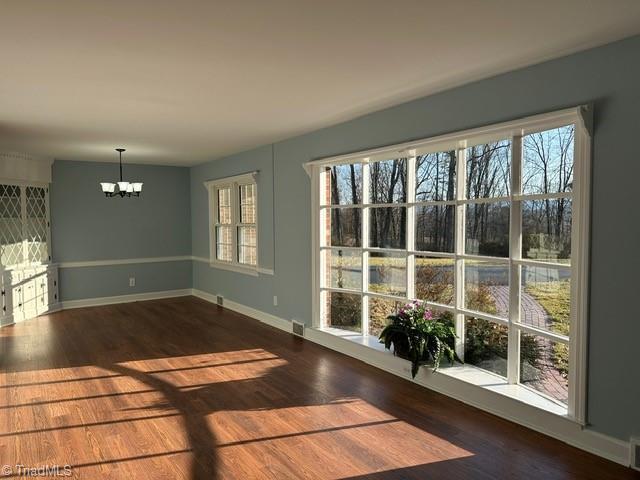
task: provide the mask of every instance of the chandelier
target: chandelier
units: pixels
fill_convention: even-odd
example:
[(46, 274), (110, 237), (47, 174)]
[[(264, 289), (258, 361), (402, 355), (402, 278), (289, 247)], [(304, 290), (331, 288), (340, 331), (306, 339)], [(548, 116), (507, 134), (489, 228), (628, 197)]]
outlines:
[(128, 197), (134, 196), (139, 197), (144, 183), (138, 182), (131, 182), (123, 181), (122, 172), (122, 152), (127, 151), (123, 148), (116, 148), (115, 150), (119, 152), (120, 170), (120, 181), (117, 183), (118, 191), (115, 191), (116, 183), (105, 182), (100, 183), (103, 193), (105, 193), (106, 197), (113, 197), (117, 195), (121, 197), (129, 196)]

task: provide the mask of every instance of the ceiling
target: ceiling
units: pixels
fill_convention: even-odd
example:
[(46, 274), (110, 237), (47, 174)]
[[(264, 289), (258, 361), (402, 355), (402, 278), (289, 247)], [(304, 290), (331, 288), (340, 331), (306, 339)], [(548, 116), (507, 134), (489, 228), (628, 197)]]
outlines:
[(168, 1), (164, 0), (57, 1), (1, 0), (0, 11), (0, 149), (62, 159), (97, 161), (118, 161), (113, 147), (127, 147), (126, 162), (191, 165), (313, 130), (441, 90), (640, 33), (640, 1), (636, 0), (313, 0)]

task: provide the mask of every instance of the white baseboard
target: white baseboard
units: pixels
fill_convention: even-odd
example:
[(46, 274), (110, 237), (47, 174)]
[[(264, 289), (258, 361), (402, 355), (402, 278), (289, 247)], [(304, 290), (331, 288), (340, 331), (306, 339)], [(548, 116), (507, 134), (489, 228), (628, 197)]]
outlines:
[[(270, 314), (261, 311), (241, 304), (228, 299), (224, 297), (224, 307), (262, 322), (290, 333), (291, 331), (291, 322)], [(192, 295), (215, 304), (217, 303), (217, 296), (198, 289), (192, 289)]]
[[(629, 443), (588, 429), (564, 417), (558, 416), (477, 386), (443, 374), (420, 372), (415, 381), (411, 379), (407, 362), (388, 353), (376, 350), (316, 329), (308, 328), (304, 330), (306, 339), (354, 358), (432, 390), (564, 442), (578, 448), (625, 466), (629, 466)], [(280, 329), (291, 334), (291, 322), (278, 317), (224, 298), (224, 307)], [(194, 288), (193, 295), (215, 304), (217, 296)]]
[(192, 289), (180, 289), (178, 290), (173, 290), (165, 291), (123, 295), (74, 300), (66, 301), (61, 302), (61, 309), (70, 309), (124, 303), (176, 297), (192, 295)]

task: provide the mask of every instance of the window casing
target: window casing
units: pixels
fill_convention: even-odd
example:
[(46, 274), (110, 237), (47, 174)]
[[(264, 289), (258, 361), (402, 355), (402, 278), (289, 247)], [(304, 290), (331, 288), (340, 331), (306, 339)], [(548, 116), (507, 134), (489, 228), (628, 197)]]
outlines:
[(219, 266), (241, 271), (245, 270), (256, 271), (258, 266), (257, 243), (258, 236), (257, 213), (257, 192), (256, 173), (244, 175), (206, 182), (205, 185), (209, 192), (210, 224), (210, 262), (212, 266)]
[(17, 268), (43, 264), (50, 262), (49, 190), (47, 185), (18, 182), (0, 182), (0, 267), (9, 268)]
[(377, 337), (387, 316), (409, 299), (419, 299), (448, 316), (457, 329), (457, 352), (466, 362), (505, 377), (509, 383), (525, 385), (567, 407), (568, 416), (584, 423), (584, 384), (586, 361), (586, 319), (590, 138), (589, 119), (582, 107), (353, 155), (315, 161), (307, 165), (312, 176), (314, 264), (314, 324), (321, 328), (339, 328)]

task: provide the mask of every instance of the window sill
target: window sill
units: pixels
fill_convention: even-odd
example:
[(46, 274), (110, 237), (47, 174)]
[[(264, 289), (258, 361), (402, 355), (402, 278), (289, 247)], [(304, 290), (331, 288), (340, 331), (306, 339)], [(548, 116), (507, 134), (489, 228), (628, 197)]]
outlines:
[(259, 271), (257, 267), (247, 266), (238, 264), (222, 262), (213, 260), (210, 260), (209, 263), (210, 267), (224, 270), (231, 271), (257, 277), (259, 275)]
[[(507, 383), (506, 379), (498, 375), (468, 364), (461, 364), (457, 363), (452, 366), (444, 361), (436, 373), (486, 390), (546, 412), (574, 421), (568, 414), (567, 406), (555, 401), (524, 385), (515, 385)], [(313, 329), (328, 334), (377, 352), (382, 355), (382, 365), (375, 365), (388, 371), (395, 373), (403, 372), (401, 376), (410, 378), (408, 361), (395, 356), (380, 343), (376, 337), (333, 328)], [(423, 367), (416, 377), (415, 381), (429, 388), (433, 375), (428, 367)], [(352, 355), (371, 364), (365, 357), (367, 352), (362, 355)]]

